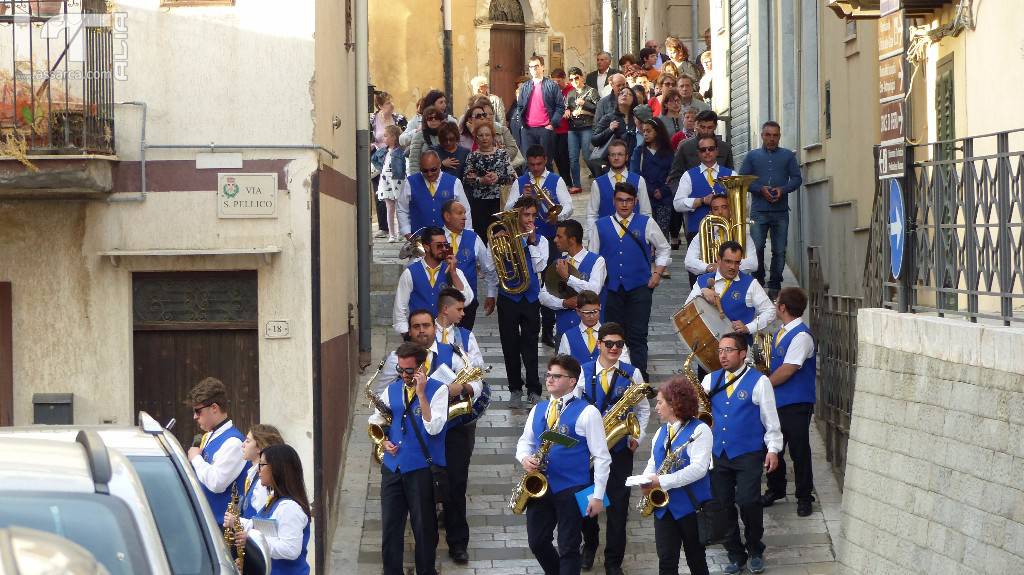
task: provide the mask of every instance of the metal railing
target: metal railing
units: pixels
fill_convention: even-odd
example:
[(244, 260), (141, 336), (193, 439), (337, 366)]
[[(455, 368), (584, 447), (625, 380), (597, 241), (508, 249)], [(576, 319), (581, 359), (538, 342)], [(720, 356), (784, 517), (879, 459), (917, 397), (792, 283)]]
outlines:
[(815, 408), (815, 418), (826, 445), (826, 455), (841, 489), (844, 482), (847, 444), (849, 436), (857, 362), (857, 313), (862, 304), (861, 298), (828, 294), (828, 286), (824, 280), (818, 246), (809, 246), (807, 250), (809, 275), (810, 323), (811, 331), (816, 335), (817, 351), (817, 402)]
[(902, 311), (961, 316), (973, 322), (983, 319), (996, 320), (1007, 326), (1024, 320), (1024, 154), (1024, 129), (1013, 130), (907, 147), (908, 177), (904, 195), (907, 229), (903, 270), (899, 280), (894, 280), (889, 272), (890, 250), (888, 243), (889, 181), (885, 179), (878, 184), (871, 234), (880, 249), (873, 260), (869, 256), (866, 292), (881, 305)]
[(105, 0), (38, 0), (26, 1), (0, 0), (0, 49), (11, 56), (8, 61), (0, 61), (0, 148), (3, 155), (114, 153), (114, 55), (111, 19)]

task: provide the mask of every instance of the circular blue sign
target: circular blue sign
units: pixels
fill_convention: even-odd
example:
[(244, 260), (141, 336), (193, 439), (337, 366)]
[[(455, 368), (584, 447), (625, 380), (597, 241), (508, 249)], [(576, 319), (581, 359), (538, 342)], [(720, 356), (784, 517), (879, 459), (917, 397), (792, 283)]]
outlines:
[(898, 279), (901, 272), (904, 255), (904, 248), (906, 241), (905, 226), (905, 211), (902, 190), (897, 178), (890, 179), (889, 194), (888, 227), (888, 234), (890, 246), (890, 267), (894, 279)]

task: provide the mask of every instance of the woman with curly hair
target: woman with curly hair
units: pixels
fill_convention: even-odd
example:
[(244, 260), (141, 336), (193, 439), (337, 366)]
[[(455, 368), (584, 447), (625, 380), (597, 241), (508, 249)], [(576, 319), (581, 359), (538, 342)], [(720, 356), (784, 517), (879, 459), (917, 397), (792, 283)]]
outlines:
[[(712, 498), (710, 479), (708, 473), (713, 442), (711, 429), (698, 419), (698, 398), (694, 387), (685, 377), (674, 377), (660, 385), (656, 403), (656, 411), (663, 422), (652, 441), (652, 453), (643, 474), (652, 481), (642, 486), (643, 494), (648, 495), (655, 486), (664, 490), (670, 495), (666, 506), (655, 509), (655, 540), (659, 561), (659, 575), (677, 574), (681, 547), (691, 574), (697, 575), (709, 573), (704, 547), (699, 538), (696, 514), (692, 501), (699, 504)], [(676, 463), (667, 473), (659, 474), (661, 465), (670, 451), (680, 451)]]

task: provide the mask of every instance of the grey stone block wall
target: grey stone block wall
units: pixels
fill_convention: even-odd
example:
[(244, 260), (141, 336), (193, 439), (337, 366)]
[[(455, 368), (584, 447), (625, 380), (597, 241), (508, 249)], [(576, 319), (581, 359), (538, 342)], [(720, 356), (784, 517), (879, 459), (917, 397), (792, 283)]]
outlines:
[(983, 326), (960, 320), (895, 313), (887, 310), (861, 309), (858, 318), (858, 366), (847, 460), (837, 561), (843, 574), (963, 574), (1024, 573), (1024, 329)]

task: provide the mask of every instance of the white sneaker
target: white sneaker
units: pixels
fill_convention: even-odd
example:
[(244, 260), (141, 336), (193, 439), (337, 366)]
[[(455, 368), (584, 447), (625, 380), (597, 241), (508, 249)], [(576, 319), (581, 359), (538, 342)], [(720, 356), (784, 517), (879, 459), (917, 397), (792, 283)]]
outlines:
[(391, 243), (395, 243), (399, 241), (398, 237), (394, 236), (389, 236), (388, 238), (388, 242)]
[(388, 233), (384, 231), (380, 230), (379, 230), (374, 234), (373, 238), (383, 238), (388, 237)]

